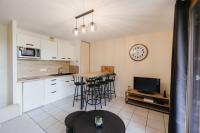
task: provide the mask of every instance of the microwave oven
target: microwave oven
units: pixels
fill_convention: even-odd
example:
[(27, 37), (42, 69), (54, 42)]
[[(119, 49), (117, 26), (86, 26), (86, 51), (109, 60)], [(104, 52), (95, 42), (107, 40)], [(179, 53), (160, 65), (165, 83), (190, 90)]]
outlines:
[(41, 50), (36, 48), (29, 48), (21, 47), (17, 47), (17, 57), (19, 58), (26, 59), (30, 58), (31, 59), (40, 59), (41, 57)]

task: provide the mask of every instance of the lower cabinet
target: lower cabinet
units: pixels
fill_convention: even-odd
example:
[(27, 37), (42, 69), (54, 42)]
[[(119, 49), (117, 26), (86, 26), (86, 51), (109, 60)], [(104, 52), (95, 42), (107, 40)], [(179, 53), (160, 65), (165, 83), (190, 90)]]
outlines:
[(73, 92), (74, 88), (73, 83), (72, 76), (61, 76), (63, 77), (59, 77), (48, 79), (45, 80), (45, 104), (48, 104), (56, 101), (60, 99), (64, 98), (68, 96), (73, 95), (74, 91)]
[(57, 85), (59, 93), (57, 94), (59, 94), (59, 98), (61, 98), (61, 99), (71, 95), (73, 95), (74, 91), (72, 90), (74, 90), (72, 85), (73, 83), (72, 76), (65, 76), (67, 77), (62, 77), (58, 78), (58, 87)]
[(46, 79), (45, 82), (45, 104), (48, 104), (55, 101), (59, 99), (59, 95), (58, 94), (59, 92), (57, 88), (57, 78), (53, 78), (49, 79)]
[(17, 91), (16, 95), (14, 99), (15, 104), (19, 104), (22, 105), (22, 112), (26, 112), (47, 104), (54, 102), (60, 99), (64, 98), (68, 96), (73, 95), (74, 91), (74, 84), (72, 76), (68, 75), (70, 76), (53, 77), (48, 79), (42, 80), (31, 81), (20, 83), (17, 84)]
[(22, 94), (23, 104), (23, 112), (26, 112), (41, 106), (44, 105), (45, 95), (44, 81), (40, 80), (39, 81), (35, 81), (25, 82), (23, 84), (23, 90)]

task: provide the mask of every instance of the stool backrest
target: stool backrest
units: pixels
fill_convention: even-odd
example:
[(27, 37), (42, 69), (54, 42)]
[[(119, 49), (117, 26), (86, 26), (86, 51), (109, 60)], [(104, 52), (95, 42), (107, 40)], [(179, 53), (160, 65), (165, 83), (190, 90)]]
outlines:
[(79, 76), (73, 75), (74, 84), (82, 82), (81, 81), (81, 77)]
[(115, 81), (116, 73), (111, 73), (113, 74), (108, 74), (107, 77), (107, 79), (110, 79)]

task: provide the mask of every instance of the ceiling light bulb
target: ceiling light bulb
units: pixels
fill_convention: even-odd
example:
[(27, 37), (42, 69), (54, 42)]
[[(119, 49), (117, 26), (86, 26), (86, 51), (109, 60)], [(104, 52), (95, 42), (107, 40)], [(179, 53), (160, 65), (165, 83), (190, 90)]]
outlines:
[(86, 33), (86, 26), (83, 24), (81, 27), (81, 31), (82, 33)]
[(96, 28), (96, 24), (93, 22), (90, 23), (90, 28), (91, 32), (95, 32), (97, 27)]
[(74, 28), (73, 32), (75, 36), (78, 36), (79, 32), (78, 28)]

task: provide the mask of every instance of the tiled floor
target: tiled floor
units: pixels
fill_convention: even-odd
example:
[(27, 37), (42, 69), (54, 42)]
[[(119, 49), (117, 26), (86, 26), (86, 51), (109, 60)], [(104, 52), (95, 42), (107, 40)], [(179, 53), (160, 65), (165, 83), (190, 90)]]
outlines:
[[(110, 111), (120, 116), (121, 118), (124, 122), (126, 126), (126, 133), (168, 133), (167, 131), (168, 119), (168, 115), (161, 113), (138, 107), (131, 105), (125, 104), (124, 99), (125, 98), (116, 98), (111, 101), (112, 102), (107, 103), (107, 106), (103, 106), (103, 109), (106, 110)], [(67, 115), (72, 112), (78, 110), (79, 110), (80, 103), (75, 103), (75, 107), (72, 107), (72, 97), (68, 97), (68, 98), (63, 99), (56, 102), (37, 109), (26, 113), (22, 117), (26, 117), (26, 119), (30, 119), (39, 129), (35, 130), (35, 132), (31, 130), (31, 133), (39, 133), (37, 130), (41, 129), (42, 132), (47, 133), (65, 133), (65, 129), (64, 120)], [(7, 127), (3, 125), (7, 125), (8, 129), (9, 127), (9, 122), (13, 124), (17, 123), (16, 119), (11, 121), (7, 122), (2, 125), (3, 128)], [(26, 130), (20, 129), (20, 133), (27, 133)], [(88, 110), (90, 110), (94, 109), (93, 107), (89, 106), (88, 105)], [(5, 128), (3, 132), (7, 133), (6, 130)], [(22, 124), (20, 128), (24, 128)], [(0, 126), (0, 130), (1, 132), (1, 128)], [(15, 128), (17, 127), (13, 127), (11, 128)]]

